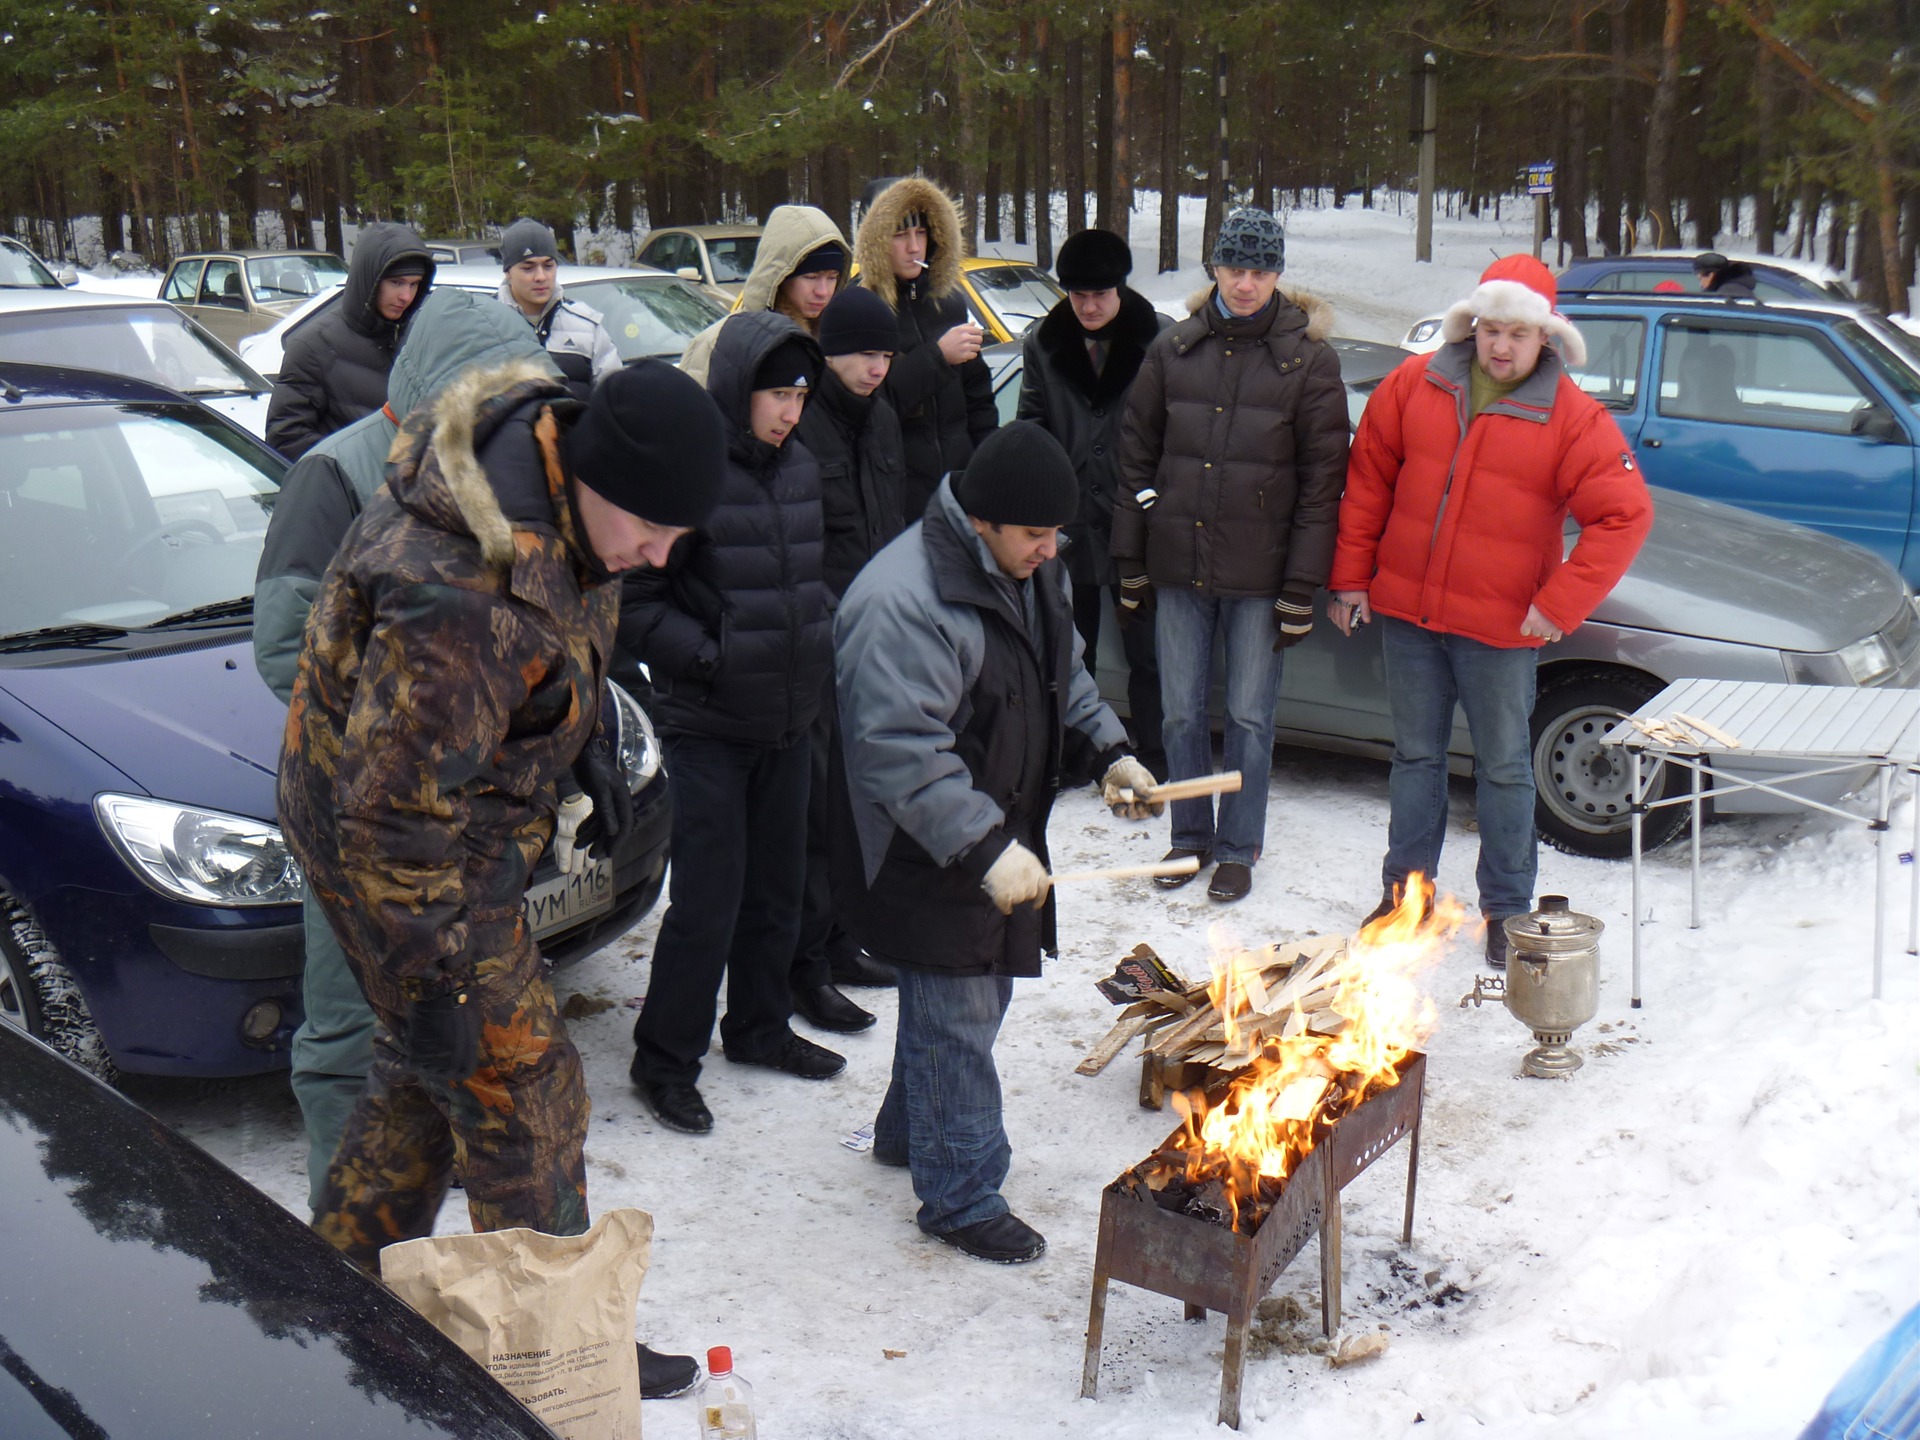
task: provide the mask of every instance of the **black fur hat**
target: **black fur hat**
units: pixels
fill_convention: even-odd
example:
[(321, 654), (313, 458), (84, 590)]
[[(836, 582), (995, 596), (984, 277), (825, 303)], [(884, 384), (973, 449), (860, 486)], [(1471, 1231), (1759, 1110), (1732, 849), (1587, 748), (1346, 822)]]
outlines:
[(1088, 228), (1068, 238), (1058, 250), (1056, 272), (1060, 283), (1067, 291), (1095, 291), (1118, 288), (1124, 285), (1131, 271), (1133, 257), (1128, 243), (1111, 232)]

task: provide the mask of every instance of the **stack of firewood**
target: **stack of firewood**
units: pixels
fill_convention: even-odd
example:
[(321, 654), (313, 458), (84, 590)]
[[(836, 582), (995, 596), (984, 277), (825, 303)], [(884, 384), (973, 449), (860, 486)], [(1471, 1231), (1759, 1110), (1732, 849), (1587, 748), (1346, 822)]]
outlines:
[[(1228, 981), (1215, 985), (1217, 1002), (1208, 983), (1189, 984), (1168, 969), (1148, 945), (1138, 945), (1100, 989), (1111, 999), (1132, 998), (1115, 1023), (1076, 1068), (1081, 1075), (1098, 1075), (1135, 1037), (1145, 1037), (1139, 1102), (1146, 1108), (1162, 1109), (1167, 1092), (1209, 1086), (1229, 1078), (1249, 1063), (1265, 1040), (1303, 1033), (1334, 1036), (1348, 1022), (1332, 1009), (1337, 987), (1336, 970), (1346, 954), (1347, 937), (1332, 935), (1270, 945), (1254, 955), (1240, 957)], [(1236, 1020), (1230, 1036), (1222, 1003)]]

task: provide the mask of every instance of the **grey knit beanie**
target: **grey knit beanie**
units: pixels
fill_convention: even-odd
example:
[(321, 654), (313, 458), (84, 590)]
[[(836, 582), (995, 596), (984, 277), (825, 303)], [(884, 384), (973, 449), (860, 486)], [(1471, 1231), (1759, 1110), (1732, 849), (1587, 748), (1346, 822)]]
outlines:
[(1241, 207), (1230, 212), (1223, 221), (1210, 258), (1210, 265), (1279, 273), (1284, 271), (1284, 233), (1280, 224), (1269, 212), (1253, 207)]

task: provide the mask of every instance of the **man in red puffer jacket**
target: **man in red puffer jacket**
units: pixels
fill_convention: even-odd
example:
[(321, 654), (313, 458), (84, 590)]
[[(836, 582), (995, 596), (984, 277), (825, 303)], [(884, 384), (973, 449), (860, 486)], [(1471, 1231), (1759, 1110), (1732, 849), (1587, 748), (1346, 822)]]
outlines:
[[(1405, 361), (1371, 397), (1352, 447), (1329, 589), (1331, 618), (1344, 633), (1379, 616), (1395, 739), (1382, 899), (1369, 921), (1389, 910), (1412, 872), (1434, 877), (1447, 820), (1447, 748), (1456, 702), (1463, 706), (1474, 744), (1480, 854), (1476, 878), (1490, 964), (1505, 965), (1504, 917), (1529, 911), (1537, 865), (1529, 720), (1534, 698), (1536, 651), (1582, 624), (1630, 565), (1652, 524), (1652, 503), (1627, 443), (1610, 415), (1567, 376), (1565, 364), (1584, 364), (1585, 346), (1574, 326), (1556, 311), (1555, 279), (1537, 259), (1515, 254), (1491, 264), (1473, 293), (1446, 313), (1442, 350)], [(1571, 555), (1564, 555), (1563, 526), (1570, 512), (1582, 530)]]

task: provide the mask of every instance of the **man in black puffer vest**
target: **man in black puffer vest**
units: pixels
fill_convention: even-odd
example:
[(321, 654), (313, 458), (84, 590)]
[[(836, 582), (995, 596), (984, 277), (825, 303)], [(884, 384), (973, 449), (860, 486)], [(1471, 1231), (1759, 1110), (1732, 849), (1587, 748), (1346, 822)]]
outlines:
[(663, 735), (674, 808), (670, 904), (661, 924), (646, 1001), (636, 1024), (632, 1080), (660, 1123), (688, 1133), (707, 1133), (714, 1121), (695, 1084), (712, 1036), (723, 970), (729, 997), (720, 1032), (727, 1059), (818, 1080), (843, 1070), (844, 1058), (792, 1032), (789, 975), (800, 915), (813, 722), (832, 662), (818, 466), (793, 432), (821, 369), (819, 346), (787, 316), (765, 310), (736, 314), (722, 327), (709, 364), (708, 387), (728, 426), (729, 450), (722, 495), (708, 522), (677, 545), (667, 567), (630, 583), (619, 627), (620, 645), (648, 667), (656, 696), (651, 712)]
[[(1064, 562), (1073, 585), (1074, 620), (1085, 645), (1085, 664), (1095, 678), (1104, 593), (1120, 604), (1119, 575), (1109, 554), (1115, 502), (1120, 483), (1118, 457), (1127, 396), (1150, 344), (1172, 321), (1125, 284), (1133, 263), (1130, 248), (1117, 234), (1087, 229), (1068, 238), (1059, 249), (1056, 272), (1067, 293), (1025, 337), (1018, 417), (1041, 425), (1061, 443), (1073, 464), (1080, 487), (1079, 515), (1065, 530)], [(1158, 775), (1165, 775), (1160, 682), (1151, 627), (1135, 625), (1119, 629), (1128, 666), (1129, 727), (1139, 756)]]
[[(825, 576), (834, 604), (864, 565), (903, 529), (904, 458), (899, 422), (882, 389), (896, 344), (894, 315), (876, 295), (858, 287), (844, 290), (827, 305), (820, 318), (818, 336), (826, 363), (819, 386), (803, 411), (798, 435), (820, 465), (825, 535)], [(892, 970), (868, 958), (833, 916), (828, 853), (833, 806), (830, 784), (830, 757), (837, 743), (836, 706), (829, 674), (813, 733), (813, 773), (808, 819), (807, 882), (792, 975), (794, 1010), (815, 1027), (844, 1033), (868, 1029), (875, 1017), (839, 992), (838, 984), (892, 985)]]
[(387, 384), (404, 326), (431, 288), (435, 265), (423, 242), (408, 226), (379, 222), (361, 230), (340, 300), (298, 330), (286, 348), (269, 408), (266, 439), (288, 459), (297, 459), (320, 440), (382, 407), (387, 400)]

